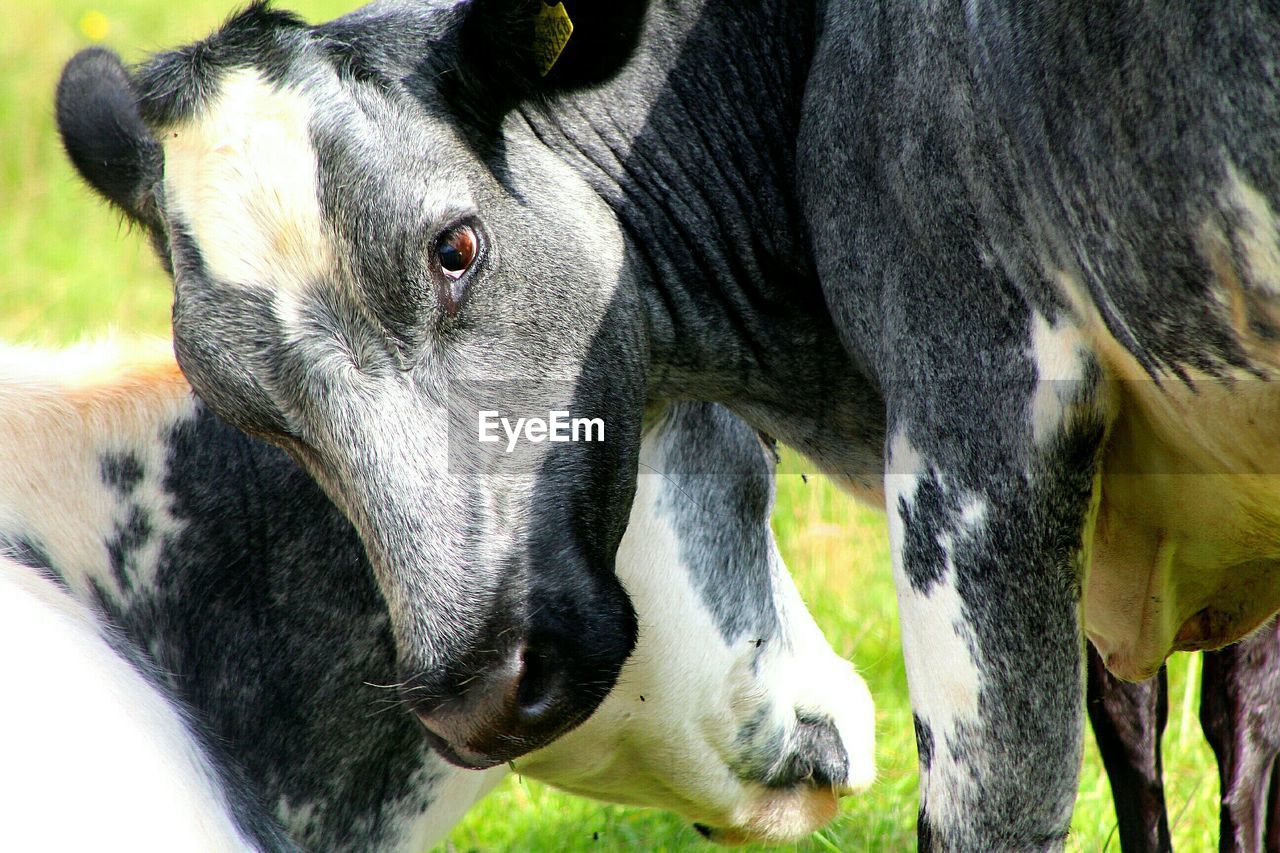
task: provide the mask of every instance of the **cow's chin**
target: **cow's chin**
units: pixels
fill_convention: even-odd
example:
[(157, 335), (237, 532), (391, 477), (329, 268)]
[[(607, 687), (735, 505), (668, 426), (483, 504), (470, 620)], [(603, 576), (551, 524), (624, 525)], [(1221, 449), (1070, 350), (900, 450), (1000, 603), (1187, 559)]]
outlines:
[(840, 791), (831, 787), (805, 786), (766, 790), (746, 813), (740, 815), (734, 825), (723, 827), (696, 824), (695, 828), (707, 840), (723, 846), (736, 846), (748, 844), (778, 845), (797, 842), (830, 822), (837, 815)]
[[(830, 822), (838, 812), (838, 798), (860, 792), (870, 786), (874, 774), (870, 771), (856, 773), (847, 786), (815, 785), (807, 782), (783, 786), (770, 786), (739, 776), (726, 763), (687, 769), (686, 773), (657, 772), (646, 762), (622, 761), (618, 758), (634, 755), (632, 746), (617, 746), (607, 751), (597, 749), (591, 754), (610, 756), (596, 765), (584, 766), (581, 751), (569, 753), (569, 761), (557, 761), (556, 749), (575, 739), (576, 732), (514, 763), (517, 771), (574, 794), (630, 805), (659, 808), (677, 813), (693, 823), (700, 835), (715, 843), (728, 846), (757, 843), (772, 845), (797, 842)], [(672, 783), (677, 779), (724, 779), (727, 786), (710, 791), (695, 785), (683, 790)], [(644, 752), (660, 753), (656, 748)]]

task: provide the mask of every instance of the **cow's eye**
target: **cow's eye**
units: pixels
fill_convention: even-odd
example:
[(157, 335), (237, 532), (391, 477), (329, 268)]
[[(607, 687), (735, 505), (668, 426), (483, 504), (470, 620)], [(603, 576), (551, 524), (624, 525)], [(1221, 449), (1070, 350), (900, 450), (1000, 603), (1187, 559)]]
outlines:
[(457, 225), (444, 232), (437, 238), (436, 253), (442, 274), (448, 279), (457, 280), (470, 268), (478, 253), (478, 238), (473, 228), (468, 225)]

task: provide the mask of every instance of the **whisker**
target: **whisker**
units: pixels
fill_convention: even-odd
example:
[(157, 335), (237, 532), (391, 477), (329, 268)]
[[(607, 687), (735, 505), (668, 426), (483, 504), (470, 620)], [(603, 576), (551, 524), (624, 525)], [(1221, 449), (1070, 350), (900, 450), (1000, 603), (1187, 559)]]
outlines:
[(380, 689), (403, 689), (407, 686), (405, 682), (394, 683), (390, 684), (380, 684), (368, 681), (363, 681), (364, 685)]

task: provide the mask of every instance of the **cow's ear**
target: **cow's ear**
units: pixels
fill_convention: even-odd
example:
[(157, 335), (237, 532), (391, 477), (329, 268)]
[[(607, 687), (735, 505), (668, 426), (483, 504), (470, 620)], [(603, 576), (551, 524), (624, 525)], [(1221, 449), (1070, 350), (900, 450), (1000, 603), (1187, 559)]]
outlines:
[(57, 122), (65, 150), (79, 173), (92, 187), (134, 219), (150, 226), (158, 225), (153, 191), (163, 173), (163, 157), (160, 147), (141, 118), (135, 93), (126, 69), (116, 53), (100, 48), (89, 48), (75, 55), (64, 68), (57, 87), (56, 104)]
[(647, 4), (644, 0), (472, 0), (466, 11), (461, 34), (462, 70), (501, 106), (534, 94), (577, 89), (599, 84), (617, 73), (631, 56), (639, 37)]

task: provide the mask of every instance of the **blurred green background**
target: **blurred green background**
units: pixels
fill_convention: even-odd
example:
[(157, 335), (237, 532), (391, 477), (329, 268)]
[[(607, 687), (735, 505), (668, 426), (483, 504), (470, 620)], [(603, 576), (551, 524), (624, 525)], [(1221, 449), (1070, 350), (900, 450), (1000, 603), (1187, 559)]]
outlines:
[[(148, 52), (193, 40), (211, 31), (233, 7), (214, 4), (191, 5), (155, 0), (104, 0), (96, 5), (68, 0), (0, 0), (0, 323), (0, 338), (55, 345), (110, 332), (167, 334), (170, 289), (143, 236), (93, 197), (78, 181), (61, 152), (52, 117), (53, 91), (61, 64), (78, 48), (102, 42), (136, 62)], [(805, 461), (788, 453), (779, 479), (774, 528), (801, 590), (834, 648), (857, 664), (870, 685), (878, 707), (879, 779), (867, 795), (845, 800), (838, 820), (796, 850), (896, 850), (913, 848), (917, 782), (910, 712), (900, 651), (883, 513), (853, 504), (821, 477), (801, 478)], [(564, 795), (531, 781), (513, 777), (482, 803), (454, 833), (447, 848), (462, 850), (706, 849), (688, 824), (662, 813), (600, 804)], [(1218, 783), (1212, 757), (1197, 728), (1198, 660), (1179, 654), (1171, 663), (1171, 719), (1165, 742), (1167, 791), (1175, 846), (1192, 851), (1216, 848)], [(1075, 850), (1119, 849), (1108, 786), (1090, 737), (1069, 848)], [(337, 0), (299, 0), (290, 6), (313, 21), (335, 16), (353, 7)]]

